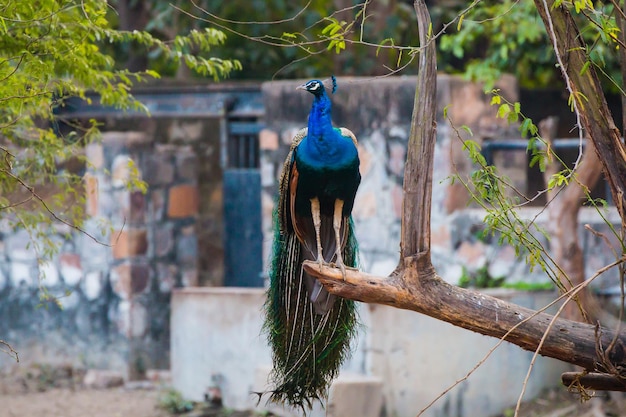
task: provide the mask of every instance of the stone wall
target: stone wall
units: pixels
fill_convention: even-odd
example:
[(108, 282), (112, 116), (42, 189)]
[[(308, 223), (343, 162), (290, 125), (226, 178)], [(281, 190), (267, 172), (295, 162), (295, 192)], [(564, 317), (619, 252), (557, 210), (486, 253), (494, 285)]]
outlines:
[[(210, 240), (214, 248), (204, 246), (205, 284), (221, 285), (223, 272), (221, 181), (219, 119), (135, 119), (135, 127), (144, 127), (143, 131), (105, 132), (101, 141), (88, 145), (85, 151), (89, 162), (85, 175), (86, 210), (89, 217), (84, 226), (88, 235), (73, 231), (64, 225), (56, 225), (49, 238), (61, 241), (61, 252), (49, 262), (41, 263), (28, 234), (3, 228), (0, 255), (0, 335), (18, 351), (23, 362), (70, 362), (79, 366), (123, 370), (130, 379), (142, 377), (145, 369), (169, 367), (169, 321), (171, 292), (174, 288), (199, 285), (199, 240)], [(126, 186), (134, 171), (147, 184), (146, 192)], [(57, 298), (58, 302), (48, 301), (40, 308), (41, 287)], [(110, 128), (132, 123), (128, 119), (106, 124)], [(0, 361), (7, 364), (10, 360), (7, 355), (0, 355)]]

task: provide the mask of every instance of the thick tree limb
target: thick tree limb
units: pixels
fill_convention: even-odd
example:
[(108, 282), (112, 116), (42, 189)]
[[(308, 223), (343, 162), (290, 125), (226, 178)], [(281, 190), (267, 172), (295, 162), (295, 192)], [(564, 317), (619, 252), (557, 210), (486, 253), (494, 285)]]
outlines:
[(389, 277), (379, 277), (348, 269), (344, 280), (340, 270), (326, 266), (320, 271), (319, 263), (304, 262), (306, 272), (316, 277), (330, 293), (347, 298), (369, 303), (385, 304), (393, 307), (415, 311), (469, 330), (493, 337), (502, 338), (529, 351), (536, 351), (545, 332), (550, 331), (539, 352), (541, 355), (554, 358), (583, 367), (584, 369), (605, 371), (604, 361), (608, 360), (615, 365), (626, 365), (626, 334), (619, 335), (612, 351), (606, 358), (598, 356), (598, 346), (605, 350), (616, 336), (613, 330), (564, 319), (555, 319), (552, 315), (541, 313), (474, 291), (450, 285), (437, 276), (427, 255), (423, 254), (406, 261), (404, 271)]
[[(401, 262), (390, 277), (379, 277), (349, 270), (343, 275), (340, 270), (329, 267), (320, 268), (317, 263), (305, 262), (304, 269), (319, 280), (330, 293), (344, 297), (370, 303), (377, 303), (415, 311), (485, 335), (502, 338), (527, 350), (536, 351), (541, 344), (540, 354), (562, 360), (590, 370), (621, 372), (625, 365), (626, 334), (587, 324), (556, 318), (550, 315), (533, 311), (477, 292), (456, 287), (445, 282), (436, 274), (430, 258), (430, 229), (431, 189), (435, 134), (435, 43), (427, 37), (430, 20), (424, 0), (416, 0), (415, 5), (419, 25), (420, 41), (424, 49), (420, 58), (420, 70), (405, 172)], [(542, 345), (541, 339), (548, 333)], [(601, 159), (605, 153), (599, 152)]]

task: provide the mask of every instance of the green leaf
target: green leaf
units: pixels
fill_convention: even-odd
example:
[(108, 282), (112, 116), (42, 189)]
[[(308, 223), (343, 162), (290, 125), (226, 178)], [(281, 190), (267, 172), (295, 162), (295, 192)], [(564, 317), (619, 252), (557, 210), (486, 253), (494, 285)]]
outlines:
[(499, 106), (497, 113), (497, 117), (499, 118), (503, 118), (503, 119), (507, 117), (511, 111), (509, 104), (505, 103)]
[(470, 127), (466, 125), (462, 125), (461, 128), (462, 129), (467, 133), (470, 137), (473, 136), (473, 133)]
[(583, 65), (579, 73), (581, 76), (585, 74), (588, 70), (591, 63), (591, 61), (587, 60)]

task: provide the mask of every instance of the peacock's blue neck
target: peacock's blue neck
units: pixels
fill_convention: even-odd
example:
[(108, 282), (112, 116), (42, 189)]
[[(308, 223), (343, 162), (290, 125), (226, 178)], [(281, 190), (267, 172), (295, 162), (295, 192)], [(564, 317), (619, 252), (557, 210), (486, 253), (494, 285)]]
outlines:
[(320, 95), (316, 95), (309, 115), (308, 124), (308, 136), (314, 140), (314, 142), (324, 141), (325, 138), (331, 138), (333, 129), (331, 119), (331, 101), (325, 93)]

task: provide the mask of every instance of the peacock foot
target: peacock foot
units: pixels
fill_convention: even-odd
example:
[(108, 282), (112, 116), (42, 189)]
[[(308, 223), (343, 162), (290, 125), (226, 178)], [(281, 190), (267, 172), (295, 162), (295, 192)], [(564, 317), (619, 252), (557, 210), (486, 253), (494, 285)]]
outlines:
[(316, 262), (318, 263), (320, 272), (322, 272), (322, 267), (325, 265), (327, 265), (322, 256), (318, 256)]
[(342, 279), (345, 280), (346, 276), (346, 267), (342, 260), (340, 259), (335, 262), (336, 263), (330, 264), (333, 266), (340, 269), (342, 273)]

